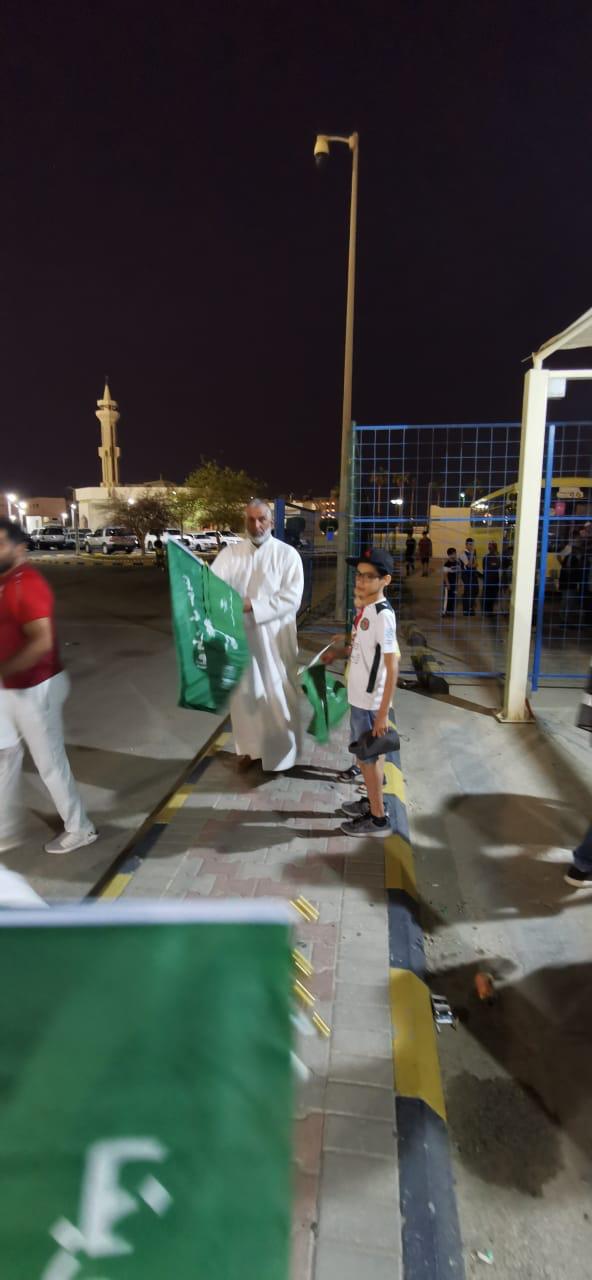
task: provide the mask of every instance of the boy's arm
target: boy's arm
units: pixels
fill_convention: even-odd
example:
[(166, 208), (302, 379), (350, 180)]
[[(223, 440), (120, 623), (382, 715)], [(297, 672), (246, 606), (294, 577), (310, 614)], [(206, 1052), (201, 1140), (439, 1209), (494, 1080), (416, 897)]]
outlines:
[(332, 661), (349, 658), (351, 654), (351, 637), (337, 635), (332, 638), (330, 646), (321, 656), (321, 662), (326, 665)]
[(383, 655), (386, 672), (386, 678), (384, 691), (379, 709), (376, 713), (372, 732), (374, 737), (381, 736), (387, 733), (389, 727), (388, 718), (398, 677), (400, 657), (398, 653), (387, 653)]

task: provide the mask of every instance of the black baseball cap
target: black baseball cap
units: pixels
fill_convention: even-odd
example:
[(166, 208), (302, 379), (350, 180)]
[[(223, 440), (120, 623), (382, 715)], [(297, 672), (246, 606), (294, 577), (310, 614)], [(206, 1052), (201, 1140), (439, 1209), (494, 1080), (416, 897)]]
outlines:
[(355, 568), (361, 563), (366, 562), (379, 570), (382, 576), (388, 575), (392, 576), (394, 569), (393, 559), (391, 555), (387, 550), (380, 548), (368, 548), (366, 551), (355, 557), (347, 557), (347, 563)]

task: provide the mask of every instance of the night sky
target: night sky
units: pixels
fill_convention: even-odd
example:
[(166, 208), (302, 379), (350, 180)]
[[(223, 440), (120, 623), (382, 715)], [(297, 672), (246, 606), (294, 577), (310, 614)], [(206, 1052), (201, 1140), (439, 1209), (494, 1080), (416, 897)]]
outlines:
[[(524, 356), (592, 305), (591, 258), (592, 10), (589, 4), (491, 0), (353, 4), (161, 3), (16, 3), (4, 8), (2, 184), (3, 418), (0, 487), (31, 495), (62, 493), (65, 486), (99, 483), (97, 402), (107, 372), (122, 415), (119, 428), (123, 480), (182, 479), (203, 455), (250, 470), (274, 491), (326, 492), (338, 477), (350, 164), (346, 148), (335, 148), (325, 172), (317, 173), (311, 156), (316, 132), (360, 133), (360, 196), (353, 412), (359, 423), (519, 419)], [(592, 417), (592, 388), (571, 390), (561, 415)]]

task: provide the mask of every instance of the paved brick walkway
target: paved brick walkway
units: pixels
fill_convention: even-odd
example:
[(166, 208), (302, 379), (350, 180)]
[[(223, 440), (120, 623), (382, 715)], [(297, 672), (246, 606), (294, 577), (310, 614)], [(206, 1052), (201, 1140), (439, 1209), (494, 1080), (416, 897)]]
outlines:
[(299, 1090), (296, 1121), (296, 1187), (292, 1280), (400, 1280), (400, 1231), (388, 975), (388, 947), (383, 845), (379, 840), (354, 841), (338, 832), (341, 801), (358, 797), (353, 788), (336, 782), (335, 771), (349, 764), (346, 730), (326, 750), (307, 738), (302, 763), (287, 776), (266, 776), (255, 769), (241, 776), (229, 748), (218, 751), (128, 887), (125, 896), (179, 898), (230, 896), (306, 897), (320, 912), (318, 923), (298, 925), (298, 938), (316, 973), (306, 983), (316, 996), (318, 1013), (332, 1027), (331, 1039), (303, 1038), (298, 1052), (314, 1074)]

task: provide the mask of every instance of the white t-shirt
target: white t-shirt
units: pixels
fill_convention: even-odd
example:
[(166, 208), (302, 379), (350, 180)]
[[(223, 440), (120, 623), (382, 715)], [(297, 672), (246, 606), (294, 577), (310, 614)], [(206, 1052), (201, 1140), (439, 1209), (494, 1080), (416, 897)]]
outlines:
[(351, 706), (374, 711), (379, 709), (384, 691), (386, 680), (386, 669), (383, 659), (384, 654), (400, 654), (397, 639), (395, 614), (388, 602), (384, 598), (364, 607), (361, 614), (357, 613), (352, 632), (352, 649), (347, 679), (348, 699)]

